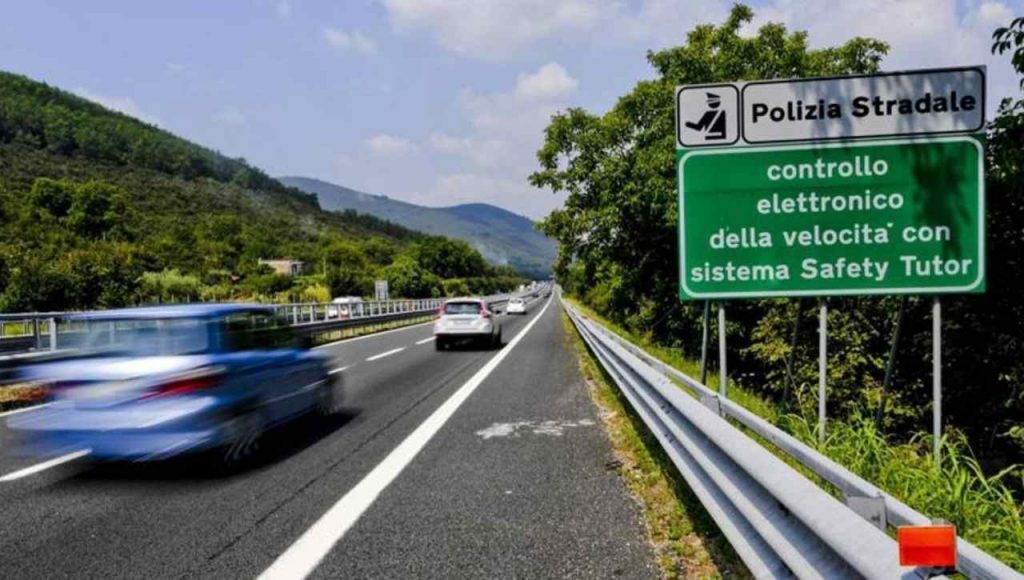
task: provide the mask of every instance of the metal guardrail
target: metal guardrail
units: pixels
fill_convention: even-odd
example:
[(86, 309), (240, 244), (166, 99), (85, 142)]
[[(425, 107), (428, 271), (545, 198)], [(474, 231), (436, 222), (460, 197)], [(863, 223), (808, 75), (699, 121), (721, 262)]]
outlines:
[[(926, 525), (933, 521), (757, 416), (661, 361), (594, 321), (563, 301), (566, 311), (588, 346), (649, 428), (755, 577), (865, 577), (869, 578), (928, 577), (931, 570), (899, 567), (896, 542), (885, 532), (889, 525)], [(966, 541), (957, 539), (958, 571), (972, 578), (1024, 578), (1021, 574)], [(725, 419), (730, 418), (767, 440), (808, 469), (843, 492), (843, 502), (823, 490)], [(672, 379), (682, 382), (699, 396), (699, 401), (685, 393)]]
[[(370, 301), (352, 304), (316, 303), (267, 304), (300, 335), (309, 336), (348, 328), (409, 319), (425, 315), (437, 310), (447, 298), (406, 300)], [(73, 312), (43, 312), (39, 313), (16, 313), (0, 314), (0, 353), (7, 355), (18, 353), (56, 351), (61, 347), (61, 337), (76, 330), (61, 327), (67, 326), (64, 320), (77, 313)], [(508, 293), (483, 297), (490, 305), (499, 305), (508, 301)], [(18, 329), (18, 334), (5, 333), (5, 327), (9, 331), (12, 326)]]

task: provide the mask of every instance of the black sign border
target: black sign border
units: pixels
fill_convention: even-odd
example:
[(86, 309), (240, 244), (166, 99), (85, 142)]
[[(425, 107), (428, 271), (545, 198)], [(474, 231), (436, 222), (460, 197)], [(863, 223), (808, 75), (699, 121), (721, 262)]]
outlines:
[[(976, 65), (972, 66), (923, 69), (849, 75), (839, 75), (823, 77), (765, 80), (745, 82), (740, 91), (741, 126), (738, 132), (744, 143), (756, 144), (826, 142), (849, 140), (879, 139), (936, 135), (954, 135), (978, 133), (984, 129), (987, 117), (987, 74), (984, 66)], [(747, 87), (755, 85), (787, 84), (865, 78), (871, 78), (939, 73), (959, 72), (976, 71), (981, 75), (982, 82), (981, 91), (981, 115), (979, 127), (971, 129), (915, 133), (896, 133), (875, 135), (830, 137), (813, 139), (789, 139), (754, 141), (747, 138), (745, 128), (742, 124), (745, 107)], [(677, 110), (679, 105), (677, 95)]]

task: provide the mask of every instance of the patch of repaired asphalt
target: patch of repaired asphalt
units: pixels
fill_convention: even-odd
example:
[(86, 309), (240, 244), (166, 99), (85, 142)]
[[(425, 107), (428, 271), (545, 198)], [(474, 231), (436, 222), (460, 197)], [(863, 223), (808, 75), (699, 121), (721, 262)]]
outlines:
[(566, 430), (581, 427), (589, 427), (597, 424), (591, 419), (581, 419), (577, 421), (560, 420), (497, 422), (484, 429), (476, 431), (476, 435), (485, 440), (496, 437), (520, 437), (523, 432), (534, 435), (543, 435), (559, 437), (563, 435)]

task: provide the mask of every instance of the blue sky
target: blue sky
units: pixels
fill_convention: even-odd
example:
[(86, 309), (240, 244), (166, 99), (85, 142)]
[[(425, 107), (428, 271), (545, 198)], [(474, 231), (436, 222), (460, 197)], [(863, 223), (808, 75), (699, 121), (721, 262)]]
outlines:
[[(713, 0), (291, 0), (138, 2), (34, 0), (7, 4), (0, 22), (0, 68), (48, 82), (154, 123), (184, 137), (250, 161), (274, 175), (304, 175), (431, 206), (478, 201), (492, 203), (537, 219), (561, 203), (561, 198), (526, 184), (549, 115), (572, 105), (603, 112), (638, 80), (649, 77), (645, 50), (671, 45), (696, 23), (721, 21), (732, 2)], [(809, 32), (812, 46), (834, 44), (856, 35), (877, 37), (892, 43), (887, 70), (987, 63), (992, 103), (1019, 90), (1007, 59), (988, 55), (991, 30), (1023, 12), (1022, 0), (977, 1), (971, 0), (766, 0), (750, 3), (757, 15), (755, 26), (771, 19)]]

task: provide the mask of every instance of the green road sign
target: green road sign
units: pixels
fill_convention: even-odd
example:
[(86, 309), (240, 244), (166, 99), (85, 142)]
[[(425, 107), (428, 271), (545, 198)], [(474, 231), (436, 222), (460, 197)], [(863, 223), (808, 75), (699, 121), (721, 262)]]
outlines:
[(984, 291), (984, 197), (982, 144), (976, 137), (960, 136), (917, 141), (902, 140), (678, 150), (680, 247), (680, 294), (683, 299), (702, 299), (873, 294), (977, 292)]

